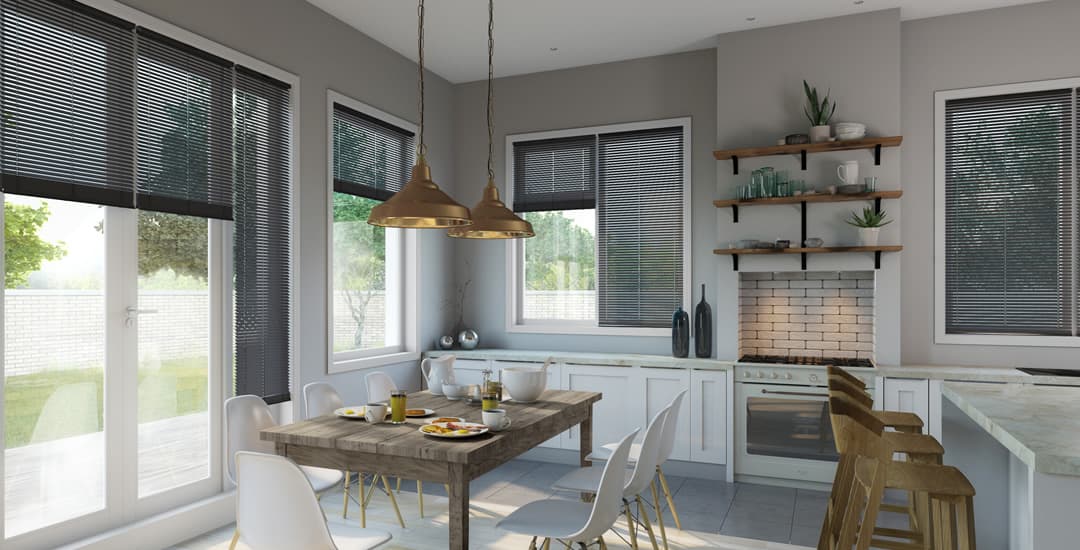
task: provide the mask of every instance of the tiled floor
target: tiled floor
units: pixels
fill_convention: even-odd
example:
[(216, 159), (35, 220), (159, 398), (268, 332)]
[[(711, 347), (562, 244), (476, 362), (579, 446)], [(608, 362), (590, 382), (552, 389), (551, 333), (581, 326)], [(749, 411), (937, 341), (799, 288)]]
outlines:
[[(720, 548), (734, 550), (796, 548), (783, 543), (815, 547), (827, 496), (824, 492), (669, 476), (668, 480), (683, 527), (683, 532), (676, 531), (669, 511), (664, 515), (672, 548)], [(574, 468), (570, 466), (520, 460), (515, 460), (477, 479), (471, 486), (472, 517), (470, 527), (474, 548), (524, 548), (529, 540), (520, 541), (497, 531), (493, 525), (499, 518), (522, 504), (539, 499), (577, 499), (577, 494), (554, 491), (551, 486), (561, 476)], [(445, 548), (445, 491), (440, 483), (424, 483), (426, 519), (419, 519), (416, 505), (414, 481), (403, 481), (399, 501), (408, 529), (400, 529), (392, 522), (385, 496), (377, 496), (369, 512), (369, 527), (378, 527), (392, 532), (394, 539), (388, 548)], [(216, 550), (226, 548), (232, 530), (231, 526), (178, 545), (181, 550)], [(323, 505), (331, 522), (340, 521), (341, 492), (324, 497)], [(349, 512), (349, 522), (355, 525), (356, 513), (354, 505)], [(618, 540), (608, 540), (609, 547), (619, 548)], [(618, 526), (625, 536), (625, 527), (619, 522)]]

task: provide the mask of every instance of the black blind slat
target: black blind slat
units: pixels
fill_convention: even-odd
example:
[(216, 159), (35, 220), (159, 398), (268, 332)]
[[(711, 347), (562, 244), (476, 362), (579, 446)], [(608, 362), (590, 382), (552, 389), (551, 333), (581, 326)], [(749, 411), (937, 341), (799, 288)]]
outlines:
[(414, 154), (414, 133), (342, 105), (335, 103), (333, 121), (333, 151), (334, 191), (384, 201), (401, 189), (409, 176)]
[(138, 39), (138, 64), (137, 85), (138, 107), (138, 180), (136, 203), (137, 208), (232, 220), (233, 182), (232, 166), (233, 66), (226, 61), (158, 34), (140, 28)]
[(562, 138), (521, 142), (516, 142), (513, 147), (514, 183), (513, 210), (518, 213), (541, 211), (585, 209), (596, 209), (596, 135)]
[(673, 310), (682, 305), (683, 295), (684, 138), (682, 126), (638, 131), (603, 134), (599, 136), (598, 218), (598, 317), (600, 326), (669, 327)]
[(290, 399), (291, 256), (290, 175), (290, 88), (239, 71), (236, 75), (235, 152), (234, 254), (236, 318), (236, 392), (262, 396), (269, 404)]
[(1021, 334), (1067, 336), (1074, 335), (1075, 298), (1071, 284), (1076, 261), (1072, 254), (1076, 228), (1072, 204), (1076, 191), (1073, 129), (1077, 111), (1074, 89), (1062, 89), (951, 100), (945, 104), (945, 249), (946, 333)]
[(132, 206), (134, 179), (134, 40), (130, 24), (71, 2), (46, 2), (39, 0), (1, 0), (0, 5), (0, 118), (0, 187), (4, 192), (114, 206)]

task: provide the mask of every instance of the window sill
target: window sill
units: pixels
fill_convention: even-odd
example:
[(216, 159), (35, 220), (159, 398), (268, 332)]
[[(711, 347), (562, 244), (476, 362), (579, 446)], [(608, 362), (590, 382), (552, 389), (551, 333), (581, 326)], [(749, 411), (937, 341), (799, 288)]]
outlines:
[(938, 333), (934, 342), (938, 344), (960, 345), (1003, 346), (1048, 347), (1080, 347), (1080, 337), (1060, 336), (1014, 335), (974, 334), (946, 334)]
[(328, 367), (328, 374), (334, 374), (373, 368), (419, 360), (421, 353), (408, 351), (409, 352), (399, 352), (369, 357), (344, 360), (336, 360), (331, 362)]
[(577, 335), (615, 336), (648, 337), (670, 337), (672, 331), (667, 328), (610, 327), (583, 325), (576, 325), (568, 323), (562, 324), (515, 324), (507, 327), (507, 332), (512, 333), (556, 334)]

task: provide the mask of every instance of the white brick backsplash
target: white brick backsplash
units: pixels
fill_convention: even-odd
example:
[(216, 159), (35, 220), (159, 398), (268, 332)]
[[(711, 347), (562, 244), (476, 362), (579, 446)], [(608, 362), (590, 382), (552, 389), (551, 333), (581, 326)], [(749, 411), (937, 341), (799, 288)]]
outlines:
[(740, 323), (738, 338), (741, 354), (785, 355), (818, 357), (873, 358), (874, 342), (874, 311), (875, 271), (846, 271), (800, 272), (740, 273), (739, 289)]

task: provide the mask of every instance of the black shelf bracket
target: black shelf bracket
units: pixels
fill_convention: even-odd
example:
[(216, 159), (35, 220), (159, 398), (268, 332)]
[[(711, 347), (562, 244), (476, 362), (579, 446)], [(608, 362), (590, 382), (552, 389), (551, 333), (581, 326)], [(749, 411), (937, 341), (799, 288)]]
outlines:
[(739, 255), (737, 254), (732, 254), (733, 270), (735, 271), (739, 271)]
[(736, 204), (732, 204), (731, 207), (732, 207), (733, 217), (733, 223), (739, 223), (739, 214), (738, 205)]
[(739, 173), (738, 156), (732, 155), (731, 158), (733, 169), (733, 173), (734, 175), (738, 175)]
[(800, 152), (801, 156), (801, 170), (806, 172), (807, 168), (807, 150), (803, 148)]
[(879, 143), (874, 146), (874, 153), (875, 165), (881, 165), (881, 155), (882, 145)]
[(881, 257), (881, 251), (875, 251), (874, 254), (875, 268), (876, 270), (880, 269)]
[[(800, 201), (801, 209), (801, 222), (800, 239), (798, 245), (800, 247), (804, 247), (807, 237), (807, 201)], [(801, 259), (801, 269), (805, 271), (807, 268), (807, 253), (800, 253)]]
[(875, 207), (875, 213), (880, 213), (881, 211), (881, 197), (877, 197), (876, 199), (875, 197), (874, 209)]

